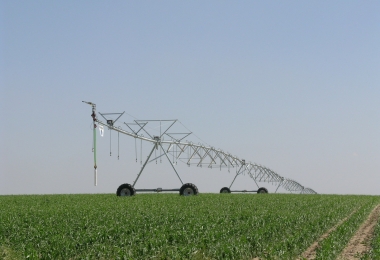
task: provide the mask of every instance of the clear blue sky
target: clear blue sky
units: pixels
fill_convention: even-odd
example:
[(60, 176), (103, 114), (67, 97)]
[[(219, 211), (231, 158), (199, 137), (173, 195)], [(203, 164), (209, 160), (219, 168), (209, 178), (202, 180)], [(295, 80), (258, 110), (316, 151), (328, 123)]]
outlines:
[[(1, 146), (0, 194), (81, 193), (114, 193), (121, 183), (132, 182), (140, 167), (134, 159), (134, 141), (122, 136), (120, 160), (109, 156), (108, 130), (99, 142), (99, 186), (94, 187), (92, 180), (91, 125), (90, 107), (81, 100), (96, 102), (99, 112), (126, 112), (140, 119), (154, 119), (177, 118), (204, 141), (247, 160), (267, 166), (283, 176), (294, 179), (320, 193), (357, 194), (380, 194), (380, 1), (13, 1), (0, 1), (0, 22)], [(195, 183), (202, 192), (217, 192), (233, 180), (233, 173), (179, 166), (184, 180)], [(173, 172), (161, 165), (149, 166), (138, 187), (155, 187), (175, 188), (180, 185)], [(255, 185), (246, 175), (237, 180), (235, 188), (251, 188)], [(271, 192), (275, 186), (264, 184)], [(126, 116), (121, 121), (131, 120)]]

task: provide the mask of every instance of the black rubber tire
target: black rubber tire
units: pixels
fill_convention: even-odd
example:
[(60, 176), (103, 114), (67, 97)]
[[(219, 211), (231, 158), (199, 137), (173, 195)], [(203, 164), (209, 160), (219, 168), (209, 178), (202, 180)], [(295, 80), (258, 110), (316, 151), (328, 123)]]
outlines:
[[(117, 190), (116, 195), (119, 196), (133, 196), (137, 193), (136, 192), (133, 186), (127, 183), (120, 185)], [(125, 192), (126, 191), (128, 192)]]
[(257, 194), (267, 194), (268, 192), (268, 190), (266, 188), (262, 187), (258, 189)]
[(179, 194), (182, 196), (186, 196), (197, 195), (199, 192), (197, 188), (194, 184), (190, 183), (185, 183), (187, 184), (183, 184), (183, 185), (180, 189)]
[(220, 191), (220, 193), (231, 193), (230, 189), (227, 187), (223, 187)]

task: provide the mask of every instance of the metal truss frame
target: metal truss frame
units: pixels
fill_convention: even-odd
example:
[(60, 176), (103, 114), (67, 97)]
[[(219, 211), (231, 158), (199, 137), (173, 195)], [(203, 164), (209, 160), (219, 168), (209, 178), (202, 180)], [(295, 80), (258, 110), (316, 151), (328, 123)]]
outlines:
[[(251, 177), (259, 188), (257, 182), (265, 182), (277, 185), (276, 193), (280, 187), (292, 193), (307, 194), (318, 194), (313, 189), (305, 187), (293, 180), (281, 176), (274, 171), (264, 166), (254, 163), (248, 162), (220, 149), (205, 145), (200, 143), (196, 144), (189, 141), (182, 141), (193, 133), (189, 132), (170, 133), (168, 132), (178, 120), (135, 120), (131, 123), (124, 123), (130, 131), (114, 126), (114, 123), (125, 113), (99, 113), (105, 119), (107, 123), (103, 122), (97, 118), (95, 113), (96, 105), (90, 102), (82, 101), (92, 106), (93, 110), (94, 132), (97, 124), (107, 127), (109, 129), (140, 140), (152, 143), (153, 147), (149, 154), (132, 186), (134, 186), (148, 163), (164, 156), (167, 158), (180, 181), (183, 183), (174, 165), (179, 160), (189, 166), (194, 164), (198, 167), (219, 168), (227, 168), (230, 172), (231, 168), (236, 170), (236, 174), (232, 182), (229, 187), (231, 187), (238, 176), (246, 174)], [(153, 135), (149, 130), (149, 122), (160, 122), (160, 135)], [(158, 150), (159, 148), (162, 153), (156, 158), (149, 160), (153, 153), (154, 149)], [(105, 115), (116, 114), (120, 116), (113, 121), (106, 118)], [(169, 123), (169, 126), (162, 129), (161, 122)], [(95, 176), (96, 174), (96, 153), (94, 153), (94, 160)], [(131, 126), (137, 126), (137, 130)], [(173, 162), (169, 158), (173, 157)]]

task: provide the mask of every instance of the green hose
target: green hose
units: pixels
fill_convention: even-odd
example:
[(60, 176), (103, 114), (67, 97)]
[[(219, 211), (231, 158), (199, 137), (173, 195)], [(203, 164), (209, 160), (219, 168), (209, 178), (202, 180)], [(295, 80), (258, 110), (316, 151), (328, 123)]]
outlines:
[(94, 166), (95, 170), (97, 168), (96, 161), (96, 134), (95, 121), (94, 124), (93, 132), (94, 148)]

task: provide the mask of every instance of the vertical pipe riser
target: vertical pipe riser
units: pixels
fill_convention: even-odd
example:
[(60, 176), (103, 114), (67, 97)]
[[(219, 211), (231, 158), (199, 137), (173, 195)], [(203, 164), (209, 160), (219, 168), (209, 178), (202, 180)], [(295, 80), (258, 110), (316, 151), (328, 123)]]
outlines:
[[(94, 150), (94, 186), (97, 186), (97, 171), (96, 154), (96, 150), (97, 152), (96, 145), (96, 117), (94, 116), (93, 119), (93, 132)], [(92, 111), (93, 111), (93, 115), (97, 115), (96, 114), (96, 111), (95, 106), (93, 106)]]
[(97, 186), (97, 169), (94, 169), (94, 186)]

